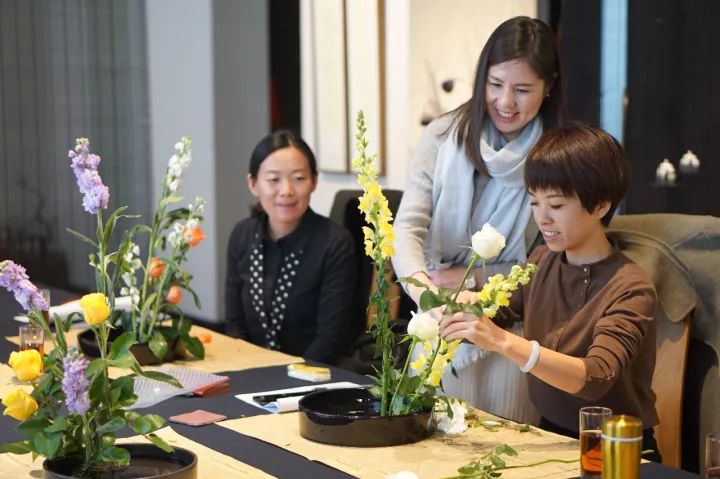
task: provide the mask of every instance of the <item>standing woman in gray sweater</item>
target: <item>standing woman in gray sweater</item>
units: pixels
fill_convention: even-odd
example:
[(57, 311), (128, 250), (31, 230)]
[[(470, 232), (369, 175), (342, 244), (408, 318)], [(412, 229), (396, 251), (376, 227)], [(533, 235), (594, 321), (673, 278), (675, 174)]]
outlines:
[[(395, 222), (396, 248), (393, 265), (398, 276), (412, 276), (434, 289), (441, 287), (457, 289), (469, 262), (471, 235), (488, 222), (506, 237), (506, 248), (484, 270), (477, 269), (464, 286), (470, 291), (482, 283), (485, 277), (499, 272), (508, 273), (512, 265), (524, 262), (539, 232), (532, 219), (530, 203), (523, 179), (525, 158), (544, 130), (562, 124), (564, 112), (564, 101), (560, 64), (555, 36), (546, 23), (526, 17), (515, 17), (503, 23), (492, 33), (478, 60), (472, 98), (457, 109), (432, 122), (425, 130), (415, 150), (407, 184)], [(537, 413), (529, 402), (526, 382), (515, 365), (499, 355), (486, 352), (472, 345), (462, 344), (453, 363), (459, 378), (446, 374), (442, 381), (446, 395), (463, 399), (485, 411), (521, 422), (537, 422)], [(407, 292), (418, 303), (422, 289), (408, 285)]]

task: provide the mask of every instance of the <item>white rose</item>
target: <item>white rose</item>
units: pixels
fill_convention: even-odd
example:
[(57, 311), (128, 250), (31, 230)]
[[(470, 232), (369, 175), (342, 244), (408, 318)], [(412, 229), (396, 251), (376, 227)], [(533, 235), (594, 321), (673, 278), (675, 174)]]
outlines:
[(471, 241), (473, 251), (482, 259), (489, 259), (498, 255), (505, 246), (505, 237), (501, 234), (491, 225), (487, 223), (483, 225), (482, 229), (474, 234)]
[(418, 479), (418, 477), (414, 472), (408, 471), (401, 471), (396, 473), (385, 476), (385, 479)]
[(409, 323), (407, 328), (408, 334), (412, 335), (423, 341), (427, 341), (435, 339), (439, 333), (439, 325), (437, 320), (429, 313), (413, 313), (413, 316)]
[(454, 416), (450, 418), (447, 412), (435, 412), (438, 430), (447, 435), (455, 435), (460, 434), (467, 429), (467, 425), (465, 421), (465, 417), (467, 410), (463, 404), (458, 401), (451, 402), (451, 408)]

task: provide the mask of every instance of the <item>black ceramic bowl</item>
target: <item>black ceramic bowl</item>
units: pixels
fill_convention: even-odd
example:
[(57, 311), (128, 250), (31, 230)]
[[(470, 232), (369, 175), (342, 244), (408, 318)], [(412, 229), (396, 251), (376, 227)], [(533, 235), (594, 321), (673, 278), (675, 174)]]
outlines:
[[(169, 479), (196, 479), (198, 459), (194, 453), (184, 448), (175, 447), (172, 453), (167, 453), (152, 444), (138, 444), (133, 443), (117, 445), (130, 452), (131, 457), (130, 466), (114, 471), (107, 471), (99, 472), (92, 477), (122, 479), (162, 478)], [(44, 479), (73, 479), (82, 466), (82, 458), (78, 456), (71, 456), (62, 458), (43, 461)]]
[(361, 447), (376, 447), (391, 446), (416, 442), (426, 438), (432, 433), (432, 412), (427, 412), (398, 416), (390, 416), (380, 417), (379, 412), (379, 399), (374, 397), (366, 388), (347, 388), (345, 389), (331, 389), (310, 394), (302, 398), (299, 403), (299, 418), (300, 434), (307, 439), (328, 444)]

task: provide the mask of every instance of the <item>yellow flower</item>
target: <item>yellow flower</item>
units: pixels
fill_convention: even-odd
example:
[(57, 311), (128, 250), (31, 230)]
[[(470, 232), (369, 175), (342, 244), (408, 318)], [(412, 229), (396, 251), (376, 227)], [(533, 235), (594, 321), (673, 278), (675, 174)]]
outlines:
[(13, 369), (18, 380), (21, 381), (30, 381), (38, 377), (43, 372), (43, 359), (40, 353), (34, 349), (29, 349), (24, 351), (18, 352), (13, 351), (10, 356), (8, 363)]
[(509, 292), (503, 291), (498, 291), (496, 297), (496, 304), (500, 306), (508, 306), (509, 304), (509, 299), (510, 295)]
[(361, 212), (365, 214), (369, 214), (372, 208), (371, 198), (370, 198), (368, 194), (363, 194), (359, 199), (359, 204), (358, 208)]
[(458, 340), (451, 341), (447, 346), (448, 346), (448, 350), (446, 356), (449, 360), (453, 359), (462, 341), (458, 339)]
[(110, 312), (105, 295), (101, 293), (92, 293), (82, 297), (80, 301), (80, 305), (84, 313), (84, 318), (87, 323), (91, 325), (97, 325), (103, 323), (107, 319), (110, 314)]
[(420, 354), (416, 360), (410, 363), (410, 366), (412, 369), (417, 371), (422, 370), (426, 362), (426, 358), (424, 354)]
[(372, 240), (366, 240), (364, 241), (365, 247), (365, 252), (366, 256), (373, 257), (374, 247)]
[(426, 381), (426, 385), (427, 384), (434, 387), (438, 387), (442, 378), (443, 374), (443, 370), (433, 369), (429, 375)]
[(3, 414), (10, 416), (19, 421), (24, 421), (34, 414), (38, 409), (38, 405), (35, 399), (24, 391), (20, 389), (17, 389), (5, 395), (2, 399), (2, 403), (6, 408)]

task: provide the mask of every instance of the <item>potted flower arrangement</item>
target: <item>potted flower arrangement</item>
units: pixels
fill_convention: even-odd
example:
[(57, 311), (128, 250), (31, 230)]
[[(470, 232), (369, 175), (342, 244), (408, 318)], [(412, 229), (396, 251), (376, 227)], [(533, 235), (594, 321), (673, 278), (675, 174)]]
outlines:
[[(319, 442), (358, 446), (380, 446), (401, 444), (426, 438), (432, 431), (431, 422), (433, 410), (441, 410), (451, 419), (454, 413), (464, 414), (464, 408), (442, 395), (442, 377), (449, 368), (460, 341), (446, 342), (439, 334), (438, 320), (428, 312), (434, 308), (441, 308), (442, 315), (464, 311), (492, 317), (500, 307), (508, 304), (509, 297), (519, 284), (527, 284), (536, 266), (514, 267), (506, 279), (502, 274), (491, 277), (474, 299), (462, 302), (458, 300), (461, 288), (454, 291), (442, 288), (434, 291), (412, 277), (399, 279), (425, 288), (420, 299), (420, 306), (424, 313), (415, 314), (408, 325), (408, 333), (402, 341), (410, 341), (410, 351), (421, 346), (424, 351), (414, 362), (409, 354), (401, 370), (395, 367), (393, 357), (395, 337), (390, 327), (389, 298), (389, 259), (394, 254), (392, 216), (377, 179), (377, 171), (374, 165), (375, 155), (368, 155), (364, 116), (361, 111), (358, 115), (356, 140), (359, 156), (353, 160), (353, 166), (358, 172), (358, 182), (364, 191), (358, 205), (369, 226), (363, 226), (366, 254), (372, 259), (375, 271), (376, 287), (370, 299), (369, 308), (374, 308), (375, 315), (371, 330), (376, 342), (376, 355), (382, 356), (381, 367), (372, 378), (375, 384), (371, 389), (332, 390), (316, 393), (303, 398), (300, 403), (300, 431), (303, 436)], [(477, 263), (495, 257), (504, 246), (504, 237), (487, 224), (472, 237), (472, 256), (461, 285)], [(343, 412), (337, 404), (348, 403), (352, 409)], [(452, 421), (446, 427), (454, 428)]]
[[(97, 238), (92, 239), (77, 232), (73, 233), (96, 249), (89, 259), (95, 273), (97, 291), (82, 297), (80, 303), (84, 318), (96, 339), (100, 357), (89, 361), (74, 348), (69, 348), (65, 336), (69, 330), (73, 319), (72, 315), (62, 320), (56, 315), (54, 335), (40, 312), (48, 307), (39, 291), (30, 281), (23, 268), (11, 261), (0, 261), (0, 285), (12, 292), (26, 311), (31, 323), (43, 329), (47, 337), (52, 339), (53, 349), (44, 357), (34, 349), (12, 353), (8, 361), (19, 380), (31, 386), (31, 393), (25, 388), (19, 388), (3, 397), (4, 413), (20, 421), (16, 429), (28, 439), (2, 446), (2, 451), (20, 454), (29, 453), (45, 457), (45, 477), (99, 477), (103, 471), (126, 468), (125, 477), (143, 477), (132, 473), (132, 455), (155, 456), (171, 470), (180, 471), (196, 467), (197, 458), (187, 450), (174, 450), (154, 432), (164, 424), (164, 418), (151, 414), (144, 415), (125, 409), (137, 400), (134, 390), (134, 377), (142, 376), (182, 387), (174, 377), (159, 372), (143, 370), (129, 349), (137, 342), (132, 332), (126, 332), (117, 337), (110, 346), (108, 341), (113, 321), (120, 313), (115, 310), (114, 285), (122, 271), (127, 271), (126, 255), (130, 247), (130, 233), (126, 232), (117, 250), (109, 251), (109, 243), (113, 229), (125, 208), (117, 208), (105, 222), (102, 214), (109, 201), (109, 190), (103, 183), (97, 171), (100, 157), (82, 154), (90, 151), (87, 139), (78, 139), (77, 154), (73, 162), (86, 211), (97, 216)], [(117, 432), (127, 427), (148, 439), (153, 445), (115, 446)], [(131, 370), (129, 375), (110, 378), (109, 367)]]
[[(176, 350), (183, 350), (200, 359), (204, 358), (204, 346), (199, 339), (190, 335), (191, 321), (185, 317), (179, 305), (184, 291), (191, 293), (196, 306), (200, 307), (199, 298), (191, 286), (192, 275), (182, 266), (190, 249), (198, 245), (206, 237), (200, 226), (203, 220), (204, 200), (198, 197), (188, 206), (171, 209), (170, 206), (183, 200), (177, 194), (184, 171), (191, 162), (191, 138), (183, 137), (175, 146), (175, 154), (170, 158), (162, 184), (161, 194), (151, 225), (137, 225), (130, 232), (128, 247), (123, 250), (124, 266), (114, 284), (121, 284), (120, 294), (130, 298), (131, 307), (128, 313), (118, 316), (118, 323), (123, 328), (115, 330), (114, 337), (121, 331), (131, 332), (138, 343), (134, 348), (134, 353), (140, 364), (156, 364), (173, 358)], [(79, 335), (80, 346), (85, 353), (95, 357), (99, 356), (91, 331), (87, 330)], [(69, 154), (73, 161), (77, 158), (100, 158), (90, 152), (88, 146), (79, 144)], [(144, 261), (139, 258), (141, 248), (134, 242), (136, 235), (147, 234), (147, 255)], [(170, 318), (166, 325), (162, 323), (164, 318)], [(160, 250), (166, 252), (161, 257)], [(142, 279), (138, 283), (138, 273)]]

